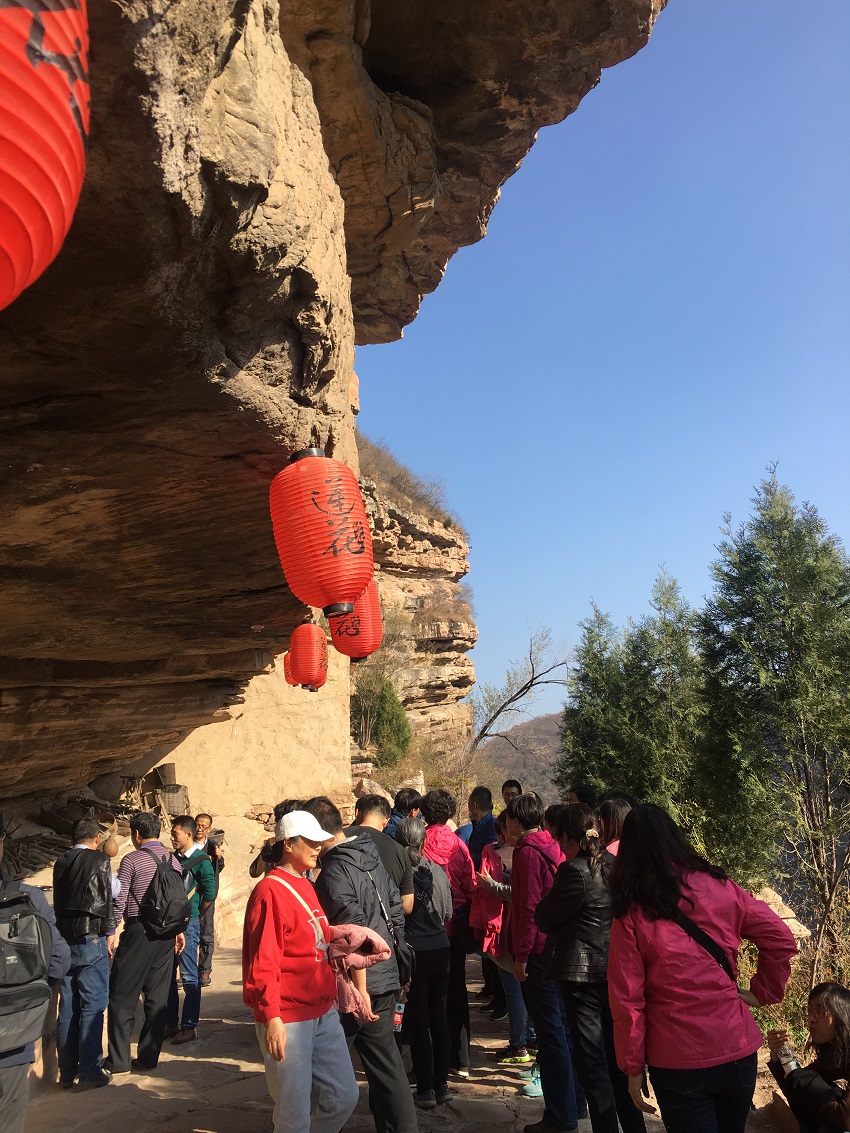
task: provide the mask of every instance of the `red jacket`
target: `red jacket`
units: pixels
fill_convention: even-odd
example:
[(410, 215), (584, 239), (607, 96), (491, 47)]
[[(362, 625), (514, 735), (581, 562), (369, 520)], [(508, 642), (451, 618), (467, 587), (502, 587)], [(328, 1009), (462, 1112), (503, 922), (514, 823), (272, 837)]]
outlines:
[(448, 933), (452, 936), (452, 924), (459, 909), (470, 906), (475, 889), (475, 871), (469, 851), (465, 843), (445, 824), (427, 826), (423, 851), (424, 857), (442, 866), (446, 872), (451, 887), (453, 916), (448, 926)]
[[(243, 930), (243, 1000), (253, 1010), (255, 1021), (265, 1023), (278, 1016), (286, 1023), (317, 1019), (329, 1010), (337, 994), (336, 979), (328, 961), (330, 927), (317, 898), (312, 882), (276, 867), (256, 885), (248, 901)], [(300, 894), (314, 914), (313, 920), (283, 884), (274, 879), (278, 874)]]
[[(628, 1076), (642, 1073), (644, 1065), (674, 1069), (701, 1069), (737, 1060), (758, 1051), (763, 1037), (747, 1006), (738, 998), (736, 986), (716, 961), (672, 920), (650, 920), (643, 912), (633, 907), (625, 917), (613, 921), (608, 967), (609, 995), (614, 1022), (615, 1049), (619, 1066)], [(725, 950), (737, 975), (737, 954), (742, 938), (753, 941), (758, 949), (758, 966), (749, 988), (762, 1005), (781, 1002), (797, 945), (788, 927), (770, 908), (731, 881), (719, 881), (704, 873), (685, 875), (694, 909), (683, 899), (681, 909)]]
[(511, 889), (511, 933), (514, 957), (517, 962), (526, 962), (530, 955), (542, 954), (546, 941), (546, 935), (537, 928), (534, 921), (534, 912), (538, 903), (551, 889), (558, 866), (565, 860), (565, 856), (558, 844), (547, 831), (539, 830), (524, 834), (514, 850), (510, 877)]

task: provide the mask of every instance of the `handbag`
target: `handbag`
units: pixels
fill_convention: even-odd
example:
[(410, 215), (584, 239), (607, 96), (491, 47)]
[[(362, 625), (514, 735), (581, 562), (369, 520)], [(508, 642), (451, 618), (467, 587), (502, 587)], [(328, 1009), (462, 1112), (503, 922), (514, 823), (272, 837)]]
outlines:
[(726, 973), (730, 980), (737, 986), (737, 982), (728, 956), (720, 945), (707, 933), (685, 914), (680, 909), (673, 921), (709, 954)]
[(384, 920), (386, 924), (393, 942), (393, 946), (398, 969), (401, 988), (407, 987), (412, 980), (415, 970), (415, 953), (412, 947), (403, 939), (398, 936), (394, 925), (385, 907), (375, 880), (371, 872), (366, 871), (374, 887)]

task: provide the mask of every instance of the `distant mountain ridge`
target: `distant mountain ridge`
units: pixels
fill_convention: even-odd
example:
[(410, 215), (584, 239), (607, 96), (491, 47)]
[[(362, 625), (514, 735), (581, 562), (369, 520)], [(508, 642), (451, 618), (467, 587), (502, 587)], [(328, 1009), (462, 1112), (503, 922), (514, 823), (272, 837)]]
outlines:
[(522, 783), (524, 790), (533, 790), (540, 794), (547, 805), (560, 801), (552, 776), (556, 762), (562, 751), (561, 713), (553, 713), (536, 717), (505, 730), (503, 734), (510, 739), (496, 737), (486, 742), (480, 749), (487, 762), (503, 775), (503, 779), (514, 778)]

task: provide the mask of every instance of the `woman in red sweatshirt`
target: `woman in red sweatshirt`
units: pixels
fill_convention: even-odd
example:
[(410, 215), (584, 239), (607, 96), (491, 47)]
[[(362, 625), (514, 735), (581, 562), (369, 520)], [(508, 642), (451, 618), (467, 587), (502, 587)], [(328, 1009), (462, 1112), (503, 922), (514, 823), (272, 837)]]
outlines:
[[(644, 1099), (646, 1065), (668, 1133), (744, 1133), (753, 1094), (762, 1035), (748, 1008), (782, 1001), (796, 944), (790, 930), (770, 908), (730, 880), (722, 869), (703, 860), (688, 843), (671, 817), (658, 806), (646, 804), (631, 809), (623, 824), (618, 856), (610, 874), (613, 919), (608, 967), (609, 993), (618, 1066), (629, 1076), (629, 1091), (636, 1106), (646, 1112), (656, 1112)], [(748, 989), (737, 987), (737, 953), (743, 938), (753, 942), (759, 951), (757, 969)]]
[(278, 821), (275, 834), (282, 845), (281, 861), (253, 890), (246, 909), (243, 939), (243, 1001), (253, 1010), (269, 1091), (274, 1102), (274, 1133), (339, 1133), (358, 1101), (358, 1089), (339, 1016), (334, 1004), (337, 983), (328, 961), (330, 929), (311, 882), (302, 875), (316, 866), (320, 848), (330, 837), (311, 814), (295, 810)]

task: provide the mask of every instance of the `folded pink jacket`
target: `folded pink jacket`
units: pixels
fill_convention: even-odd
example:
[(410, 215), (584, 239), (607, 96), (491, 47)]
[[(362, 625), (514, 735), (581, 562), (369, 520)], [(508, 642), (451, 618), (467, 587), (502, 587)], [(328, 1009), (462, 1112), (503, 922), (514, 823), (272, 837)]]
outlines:
[[(737, 987), (715, 960), (681, 928), (670, 920), (651, 920), (641, 911), (633, 907), (626, 916), (613, 921), (608, 967), (609, 997), (613, 1016), (616, 1054), (619, 1066), (628, 1076), (642, 1073), (644, 1065), (674, 1069), (698, 1069), (722, 1064), (751, 1055), (762, 1045), (762, 1035), (749, 1010), (737, 994)], [(680, 909), (725, 949), (736, 975), (738, 951), (742, 938), (752, 941), (758, 949), (758, 966), (749, 988), (762, 1005), (781, 1002), (790, 972), (790, 961), (798, 949), (789, 928), (769, 907), (731, 881), (719, 881), (704, 873), (685, 874), (686, 893), (694, 901), (694, 909), (683, 899)]]
[(364, 926), (348, 924), (331, 926), (331, 939), (328, 949), (328, 958), (337, 982), (337, 1006), (340, 1013), (352, 1013), (361, 1022), (371, 1021), (371, 1016), (360, 993), (355, 986), (349, 973), (352, 968), (365, 968), (390, 958), (392, 952), (390, 947), (379, 934)]

